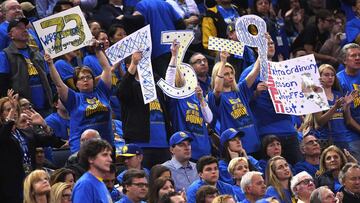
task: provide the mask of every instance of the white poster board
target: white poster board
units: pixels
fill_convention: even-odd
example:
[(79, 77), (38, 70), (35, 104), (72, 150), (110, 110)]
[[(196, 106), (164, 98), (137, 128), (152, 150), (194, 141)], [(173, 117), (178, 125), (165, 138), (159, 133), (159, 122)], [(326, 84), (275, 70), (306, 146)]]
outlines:
[(90, 29), (82, 12), (79, 6), (72, 8), (67, 10), (33, 22), (33, 26), (37, 33), (44, 49), (52, 58), (54, 58), (89, 45), (90, 45), (92, 39), (92, 35)]
[(121, 40), (110, 47), (105, 51), (106, 55), (113, 65), (114, 64), (124, 59), (132, 54), (137, 51), (142, 51), (142, 57), (137, 67), (137, 71), (139, 76), (143, 98), (145, 104), (149, 103), (157, 98), (155, 82), (154, 80), (152, 67), (151, 60), (152, 44), (151, 37), (150, 25), (147, 25)]
[(318, 68), (313, 54), (300, 57), (280, 62), (268, 62), (269, 66), (268, 71), (268, 79), (267, 84), (269, 93), (273, 103), (276, 113), (295, 115), (304, 115), (329, 109), (329, 105), (324, 90), (320, 84)]
[(194, 39), (194, 35), (193, 31), (166, 31), (162, 32), (161, 39), (161, 44), (172, 44), (175, 39), (180, 45), (178, 52), (176, 66), (180, 70), (182, 75), (185, 80), (185, 85), (182, 87), (174, 87), (167, 83), (164, 79), (160, 79), (157, 84), (162, 89), (164, 93), (170, 97), (178, 99), (187, 98), (195, 93), (195, 89), (197, 85), (197, 77), (195, 72), (189, 64), (183, 63), (183, 59), (188, 47)]
[(231, 54), (233, 54), (239, 56), (243, 56), (244, 48), (244, 44), (240, 42), (227, 39), (218, 38), (210, 36), (209, 38), (208, 47), (209, 50), (222, 51), (226, 51)]

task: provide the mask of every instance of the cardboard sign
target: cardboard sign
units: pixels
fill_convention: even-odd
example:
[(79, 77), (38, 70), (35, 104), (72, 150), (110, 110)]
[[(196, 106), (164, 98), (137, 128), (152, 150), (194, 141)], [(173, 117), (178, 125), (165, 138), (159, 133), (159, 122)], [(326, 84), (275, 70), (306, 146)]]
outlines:
[(91, 31), (81, 10), (79, 6), (72, 8), (67, 10), (33, 22), (33, 26), (37, 33), (44, 49), (52, 58), (54, 58), (89, 45), (90, 45), (92, 37)]
[(231, 40), (213, 37), (210, 36), (209, 39), (208, 48), (209, 50), (222, 51), (226, 51), (229, 53), (240, 56), (243, 56), (244, 48), (244, 44), (240, 42)]

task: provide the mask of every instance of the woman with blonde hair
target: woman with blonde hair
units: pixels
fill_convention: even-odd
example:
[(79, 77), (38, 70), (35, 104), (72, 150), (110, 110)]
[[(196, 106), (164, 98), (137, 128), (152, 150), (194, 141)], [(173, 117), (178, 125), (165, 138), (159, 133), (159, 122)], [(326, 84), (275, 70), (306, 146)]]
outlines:
[(235, 203), (235, 201), (233, 197), (234, 196), (228, 195), (220, 195), (216, 197), (215, 197), (212, 202), (213, 203)]
[(229, 128), (233, 128), (238, 131), (242, 131), (245, 135), (240, 139), (246, 152), (249, 153), (257, 152), (260, 148), (260, 139), (255, 125), (254, 120), (249, 104), (254, 92), (251, 88), (255, 81), (260, 71), (260, 65), (259, 60), (256, 61), (252, 70), (246, 78), (246, 79), (237, 84), (235, 80), (235, 68), (230, 64), (226, 62), (229, 55), (227, 52), (220, 52), (220, 62), (215, 64), (212, 73), (211, 86), (214, 91), (208, 94), (209, 105), (214, 115), (214, 119), (218, 120), (220, 124), (220, 135)]
[(292, 177), (292, 173), (288, 163), (283, 157), (279, 156), (276, 156), (271, 158), (268, 162), (268, 164), (265, 172), (266, 184), (268, 188), (267, 189), (265, 195), (265, 197), (269, 197), (273, 196), (281, 203), (291, 203), (292, 201), (292, 196), (293, 196), (290, 189), (290, 181)]
[(24, 203), (46, 203), (50, 202), (50, 195), (51, 187), (49, 181), (49, 177), (48, 173), (43, 170), (34, 170), (25, 178), (24, 185), (24, 194), (23, 192), (24, 199)]
[(359, 160), (360, 158), (360, 154), (355, 146), (351, 146), (353, 142), (359, 142), (359, 136), (348, 128), (348, 126), (350, 127), (355, 123), (351, 115), (350, 110), (351, 103), (352, 103), (354, 98), (354, 94), (347, 93), (344, 97), (340, 90), (340, 88), (335, 69), (331, 65), (327, 64), (324, 64), (319, 67), (320, 79), (329, 104), (330, 105), (330, 109), (324, 112), (314, 113), (315, 123), (315, 127), (319, 132), (319, 139), (324, 141), (321, 143), (327, 143), (326, 147), (331, 144), (335, 144), (337, 146), (342, 149), (344, 148), (348, 150)]
[(51, 203), (70, 203), (71, 201), (72, 190), (72, 186), (69, 184), (63, 182), (59, 182), (52, 185), (51, 190)]
[(338, 192), (341, 187), (341, 185), (338, 179), (338, 177), (339, 173), (342, 168), (348, 161), (351, 162), (357, 163), (356, 159), (351, 155), (348, 151), (344, 150), (344, 154), (337, 146), (333, 145), (332, 145), (328, 147), (322, 152), (322, 153), (320, 157), (320, 162), (319, 171), (316, 173), (315, 178), (315, 185), (318, 187), (322, 186), (326, 186), (334, 192)]

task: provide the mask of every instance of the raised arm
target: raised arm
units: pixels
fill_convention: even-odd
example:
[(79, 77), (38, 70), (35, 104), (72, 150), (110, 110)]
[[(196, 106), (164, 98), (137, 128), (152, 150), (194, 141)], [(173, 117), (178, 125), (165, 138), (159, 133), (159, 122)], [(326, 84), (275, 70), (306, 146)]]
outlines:
[(195, 90), (196, 96), (198, 99), (200, 103), (200, 108), (203, 115), (204, 121), (209, 124), (210, 124), (213, 118), (213, 116), (212, 112), (204, 98), (203, 93), (203, 92), (200, 86), (197, 86)]
[(259, 57), (258, 57), (255, 63), (253, 68), (246, 78), (245, 81), (246, 79), (247, 87), (249, 88), (253, 85), (256, 79), (259, 74), (260, 70), (260, 61)]
[(337, 99), (335, 103), (328, 111), (324, 113), (322, 112), (318, 112), (314, 114), (315, 124), (315, 128), (317, 129), (324, 126), (326, 124), (327, 124), (332, 117), (336, 112), (338, 108), (342, 108), (343, 100), (344, 98), (342, 97), (338, 99)]
[(112, 83), (111, 82), (111, 76), (112, 78), (111, 71), (111, 67), (107, 58), (103, 50), (98, 42), (96, 42), (95, 45), (96, 55), (98, 59), (103, 70), (101, 75), (100, 76), (101, 78), (108, 88), (111, 88)]
[(169, 85), (174, 86), (175, 86), (175, 82), (176, 68), (177, 68), (176, 65), (177, 60), (176, 59), (179, 47), (179, 44), (175, 41), (174, 41), (171, 46), (171, 51), (172, 55), (166, 72), (165, 80)]
[(60, 97), (63, 102), (66, 102), (68, 97), (68, 88), (62, 80), (54, 65), (53, 61), (49, 54), (45, 53), (44, 58), (45, 60), (48, 64), (50, 70), (50, 74), (51, 78), (55, 85), (58, 93)]
[(225, 68), (225, 67), (229, 53), (223, 51), (221, 52), (220, 53), (220, 67), (218, 71), (215, 79), (214, 90), (214, 94), (217, 99), (223, 91), (224, 78)]
[(351, 92), (353, 93), (347, 94), (345, 95), (344, 100), (344, 117), (346, 125), (353, 130), (360, 134), (360, 124), (352, 117), (350, 109), (350, 105), (353, 101), (356, 94), (358, 94), (358, 92), (356, 91)]

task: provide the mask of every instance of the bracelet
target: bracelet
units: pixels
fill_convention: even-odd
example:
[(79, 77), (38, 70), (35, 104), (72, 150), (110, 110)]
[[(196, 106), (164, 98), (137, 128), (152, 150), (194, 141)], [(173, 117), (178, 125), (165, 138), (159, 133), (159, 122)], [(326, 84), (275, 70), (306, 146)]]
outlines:
[(223, 76), (215, 75), (218, 77), (222, 79), (225, 77)]
[(168, 67), (175, 68), (176, 68), (176, 65), (168, 65)]

